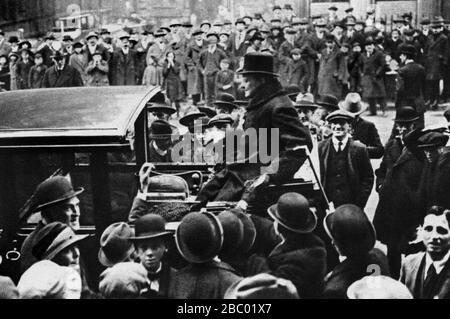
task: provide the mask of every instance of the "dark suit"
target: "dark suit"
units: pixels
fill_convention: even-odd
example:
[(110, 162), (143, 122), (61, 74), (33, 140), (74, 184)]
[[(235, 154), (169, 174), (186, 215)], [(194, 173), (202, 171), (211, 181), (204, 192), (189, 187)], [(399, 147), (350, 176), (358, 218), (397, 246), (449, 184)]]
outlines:
[(431, 34), (428, 38), (426, 54), (425, 63), (427, 86), (427, 96), (433, 107), (437, 105), (439, 97), (439, 82), (446, 67), (448, 62), (449, 48), (448, 38), (442, 33), (438, 34), (439, 35)]
[(41, 86), (43, 88), (49, 88), (70, 87), (76, 87), (83, 86), (83, 82), (80, 73), (75, 69), (69, 65), (65, 65), (63, 70), (59, 71), (56, 66), (49, 68), (45, 73)]
[(374, 123), (367, 121), (359, 116), (352, 122), (353, 134), (353, 139), (362, 143), (366, 145), (369, 156), (372, 159), (379, 159), (383, 157), (384, 152), (384, 148), (381, 141), (378, 131)]
[[(351, 193), (351, 202), (348, 204), (354, 204), (362, 208), (365, 207), (372, 190), (374, 180), (373, 171), (366, 147), (360, 143), (349, 138), (346, 148), (347, 150), (347, 174), (349, 181), (349, 186)], [(327, 183), (333, 182), (327, 180), (327, 176), (329, 163), (330, 154), (333, 147), (332, 138), (329, 138), (319, 143), (319, 152), (321, 175), (321, 180), (325, 190), (327, 187)]]
[(402, 265), (400, 281), (405, 284), (413, 295), (415, 299), (431, 298), (446, 299), (450, 299), (450, 261), (447, 262), (439, 275), (440, 277), (439, 284), (436, 290), (436, 295), (433, 297), (425, 296), (423, 290), (423, 285), (425, 274), (424, 275), (425, 257), (425, 252), (421, 252), (416, 254), (407, 256)]
[(398, 70), (397, 87), (397, 95), (396, 106), (397, 110), (402, 106), (413, 106), (419, 114), (423, 114), (425, 111), (424, 98), (426, 83), (426, 75), (425, 68), (419, 64), (415, 62), (404, 65)]
[(130, 49), (127, 55), (125, 55), (122, 49), (118, 49), (112, 54), (110, 70), (111, 74), (111, 85), (117, 86), (130, 85), (136, 85), (137, 81), (137, 54), (134, 50)]
[(170, 267), (167, 262), (163, 261), (162, 264), (162, 268), (159, 274), (158, 274), (153, 278), (149, 276), (150, 281), (157, 279), (159, 283), (159, 290), (157, 291), (149, 289), (149, 290), (143, 297), (150, 299), (159, 299), (168, 298), (169, 294), (170, 284), (171, 280), (176, 276), (177, 271)]
[(37, 52), (38, 53), (42, 54), (43, 62), (43, 64), (47, 66), (49, 68), (53, 66), (54, 64), (53, 60), (51, 57), (54, 53), (54, 51), (47, 45), (44, 46), (44, 47)]
[(384, 81), (384, 76), (386, 69), (386, 65), (385, 58), (383, 53), (375, 49), (374, 53), (369, 56), (368, 57), (367, 53), (362, 54), (363, 68), (362, 84), (363, 90), (363, 97), (368, 100), (371, 112), (374, 116), (376, 113), (376, 106), (377, 102), (381, 105), (381, 110), (385, 110), (386, 106), (386, 91)]
[[(383, 252), (376, 248), (366, 254), (353, 257), (349, 257), (344, 261), (338, 265), (329, 273), (325, 279), (325, 285), (323, 298), (330, 299), (347, 299), (347, 290), (350, 285), (364, 277), (372, 274), (373, 269), (380, 275), (389, 276), (389, 270), (387, 258)], [(372, 268), (378, 266), (378, 269)]]

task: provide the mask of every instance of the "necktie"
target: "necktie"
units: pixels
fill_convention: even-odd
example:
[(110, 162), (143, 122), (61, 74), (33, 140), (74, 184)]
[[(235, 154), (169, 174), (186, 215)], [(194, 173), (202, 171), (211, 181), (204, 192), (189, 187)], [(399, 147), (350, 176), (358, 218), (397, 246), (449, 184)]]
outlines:
[(430, 299), (434, 297), (433, 295), (434, 285), (435, 285), (438, 278), (434, 265), (432, 264), (429, 268), (427, 272), (427, 275), (424, 282), (423, 296), (426, 298)]
[(341, 142), (339, 142), (338, 147), (338, 151), (339, 153), (343, 151), (343, 143)]

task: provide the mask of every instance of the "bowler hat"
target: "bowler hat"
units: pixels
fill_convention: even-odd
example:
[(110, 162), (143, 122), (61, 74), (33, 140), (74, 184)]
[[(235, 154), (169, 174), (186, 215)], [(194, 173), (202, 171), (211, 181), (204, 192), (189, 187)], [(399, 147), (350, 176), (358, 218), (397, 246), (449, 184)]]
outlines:
[(297, 33), (298, 32), (289, 26), (287, 26), (284, 32), (286, 34), (290, 34), (292, 35)]
[(89, 39), (94, 37), (98, 39), (99, 39), (99, 36), (96, 32), (92, 31), (91, 32), (90, 31), (86, 37), (86, 40), (90, 40)]
[(151, 124), (150, 133), (150, 138), (153, 139), (165, 139), (169, 138), (170, 140), (172, 133), (172, 129), (169, 123), (163, 120), (156, 120)]
[(374, 37), (367, 37), (365, 40), (364, 44), (366, 45), (364, 46), (375, 44), (375, 42), (373, 38)]
[(274, 5), (272, 10), (274, 11), (277, 10), (281, 10), (281, 6), (277, 5)]
[(318, 105), (330, 110), (335, 110), (339, 109), (339, 102), (337, 98), (335, 96), (331, 95), (322, 95), (324, 96), (320, 96), (318, 100), (316, 102)]
[(170, 106), (168, 106), (160, 104), (155, 105), (151, 104), (147, 104), (147, 111), (149, 112), (153, 112), (160, 113), (158, 112), (165, 114), (172, 115), (177, 112), (176, 109)]
[(283, 8), (286, 10), (293, 10), (292, 5), (290, 4), (285, 4)]
[(80, 188), (74, 189), (71, 183), (66, 177), (62, 176), (56, 176), (50, 178), (39, 184), (37, 188), (35, 193), (36, 207), (33, 211), (40, 211), (50, 206), (58, 204), (64, 201), (72, 198), (77, 196), (83, 192), (85, 188)]
[(188, 28), (192, 28), (193, 26), (193, 24), (189, 21), (187, 20), (183, 22), (182, 25), (183, 27)]
[(166, 221), (162, 216), (154, 214), (148, 214), (143, 216), (136, 220), (135, 225), (135, 235), (129, 239), (133, 241), (152, 239), (162, 237), (167, 237), (171, 235), (171, 232), (167, 231), (165, 227)]
[[(287, 86), (285, 90), (288, 97), (293, 101), (297, 100), (296, 99), (296, 98), (301, 91), (300, 87), (297, 85), (293, 84), (288, 86)], [(297, 50), (295, 49), (291, 51), (291, 55), (292, 53), (293, 55), (292, 51)]]
[(211, 118), (217, 115), (217, 111), (214, 109), (207, 106), (198, 106), (199, 111), (203, 113), (208, 117)]
[(354, 115), (351, 114), (346, 111), (340, 109), (333, 112), (327, 116), (326, 120), (331, 123), (337, 120), (344, 120), (350, 123), (354, 120)]
[(427, 132), (420, 137), (417, 141), (417, 148), (423, 149), (430, 148), (437, 148), (442, 147), (446, 145), (449, 139), (449, 136), (442, 133), (432, 131), (428, 132)]
[(22, 49), (25, 44), (28, 48), (32, 48), (32, 46), (30, 42), (25, 40), (23, 42), (22, 40), (19, 44), (19, 48), (20, 48)]
[(73, 48), (81, 47), (82, 48), (84, 46), (83, 43), (79, 42), (77, 42), (73, 44)]
[(207, 34), (207, 38), (212, 37), (216, 37), (217, 40), (221, 39), (220, 38), (218, 34), (219, 33), (214, 32), (210, 32)]
[(324, 220), (324, 228), (329, 236), (337, 245), (344, 256), (353, 256), (366, 253), (373, 249), (376, 241), (376, 233), (374, 228), (367, 216), (361, 208), (352, 204), (346, 204), (337, 208), (336, 211), (327, 215)]
[(12, 53), (9, 53), (8, 58), (11, 59), (11, 57), (16, 57), (16, 59), (20, 59), (20, 55), (19, 57), (18, 53), (14, 52), (10, 52)]
[(227, 25), (232, 25), (232, 22), (229, 20), (228, 19), (224, 20), (224, 24), (223, 22), (224, 26)]
[(194, 111), (181, 118), (179, 121), (180, 124), (187, 127), (192, 126), (195, 121), (205, 116), (206, 116), (206, 114), (202, 112), (196, 111)]
[(414, 107), (410, 106), (404, 106), (399, 109), (398, 109), (396, 113), (396, 117), (394, 121), (398, 123), (408, 123), (413, 122), (419, 119), (419, 115)]
[(200, 25), (201, 28), (203, 25), (209, 25), (209, 27), (211, 27), (211, 23), (207, 20), (203, 20)]
[(342, 104), (341, 102), (340, 108), (345, 111), (352, 114), (352, 115), (357, 116), (365, 112), (367, 108), (362, 104), (362, 100), (360, 95), (358, 93), (352, 92), (348, 94)]
[(291, 281), (273, 276), (272, 274), (262, 273), (255, 276), (242, 279), (231, 285), (227, 290), (223, 299), (299, 299), (298, 293), (296, 287)]
[(238, 250), (242, 244), (244, 237), (244, 228), (243, 224), (239, 218), (233, 213), (228, 211), (224, 211), (217, 215), (217, 218), (221, 224), (223, 231), (223, 241), (222, 248), (219, 255), (222, 259), (232, 258), (232, 256), (238, 252)]
[(237, 72), (244, 75), (249, 74), (257, 74), (268, 75), (276, 77), (280, 75), (274, 72), (274, 59), (272, 55), (264, 53), (253, 52), (251, 53), (247, 53), (244, 57), (244, 65), (242, 69)]
[(139, 298), (144, 291), (148, 290), (148, 272), (142, 264), (133, 262), (125, 262), (117, 264), (112, 267), (107, 269), (100, 275), (99, 286), (99, 291), (104, 298), (113, 299), (122, 299)]
[(242, 18), (238, 18), (235, 22), (235, 25), (240, 24), (245, 24), (245, 22)]
[(351, 284), (347, 290), (347, 295), (349, 299), (413, 299), (412, 295), (408, 288), (401, 282), (386, 276), (381, 275), (377, 276), (370, 275), (363, 278)]
[(36, 239), (32, 248), (32, 253), (35, 258), (39, 260), (51, 260), (65, 249), (88, 237), (90, 235), (76, 235), (72, 229), (68, 225), (58, 222), (54, 222), (47, 225), (38, 231), (36, 235)]
[(20, 42), (18, 37), (16, 36), (10, 36), (8, 42), (11, 43), (18, 43)]
[(294, 105), (297, 109), (300, 108), (306, 108), (312, 110), (314, 110), (318, 108), (318, 105), (314, 103), (314, 98), (313, 94), (309, 93), (305, 93), (305, 94), (300, 93), (297, 97)]
[(234, 122), (233, 118), (228, 114), (217, 114), (209, 120), (208, 125), (210, 127), (212, 127), (218, 124), (233, 124)]
[(210, 261), (220, 253), (223, 242), (223, 229), (219, 220), (213, 215), (213, 214), (206, 212), (208, 213), (191, 213), (187, 215), (182, 219), (175, 236), (177, 248), (185, 260), (191, 263), (204, 263)]
[(198, 29), (194, 29), (192, 33), (193, 36), (200, 34), (203, 34), (204, 33), (201, 29), (197, 28)]
[(130, 238), (134, 236), (134, 232), (131, 227), (127, 224), (123, 222), (119, 222), (111, 225), (107, 228), (105, 230), (101, 236), (100, 241), (100, 248), (98, 254), (98, 258), (101, 264), (107, 267), (111, 267), (116, 264), (124, 261), (128, 259), (134, 250), (134, 246), (130, 240)]
[(315, 228), (317, 224), (317, 216), (310, 209), (308, 200), (300, 194), (291, 192), (285, 194), (280, 197), (277, 203), (269, 207), (267, 211), (271, 218), (276, 221), (285, 228), (293, 232), (303, 234), (312, 232)]
[(338, 8), (337, 7), (333, 5), (334, 6), (331, 6), (327, 9), (333, 11), (338, 11)]

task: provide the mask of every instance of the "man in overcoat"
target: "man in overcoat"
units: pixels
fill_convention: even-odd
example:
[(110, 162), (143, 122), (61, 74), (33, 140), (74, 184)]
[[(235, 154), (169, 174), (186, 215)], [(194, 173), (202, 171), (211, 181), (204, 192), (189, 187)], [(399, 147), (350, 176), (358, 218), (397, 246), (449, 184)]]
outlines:
[(193, 34), (194, 39), (188, 46), (186, 52), (185, 62), (187, 69), (187, 95), (192, 96), (193, 104), (196, 105), (201, 100), (201, 96), (203, 93), (203, 75), (200, 71), (199, 64), (200, 57), (200, 53), (206, 48), (206, 43), (203, 39), (203, 31), (199, 29), (193, 31), (192, 36)]
[(111, 65), (110, 69), (112, 82), (111, 85), (119, 86), (120, 85), (136, 85), (137, 81), (137, 70), (136, 66), (137, 60), (137, 53), (131, 49), (129, 41), (130, 36), (128, 34), (124, 34), (119, 37), (121, 43), (121, 47), (117, 49), (113, 54), (111, 61)]
[(71, 66), (66, 64), (66, 58), (64, 54), (57, 50), (52, 57), (55, 62), (54, 66), (46, 70), (41, 85), (42, 88), (47, 88), (70, 87), (78, 87), (84, 85), (83, 81), (79, 72)]

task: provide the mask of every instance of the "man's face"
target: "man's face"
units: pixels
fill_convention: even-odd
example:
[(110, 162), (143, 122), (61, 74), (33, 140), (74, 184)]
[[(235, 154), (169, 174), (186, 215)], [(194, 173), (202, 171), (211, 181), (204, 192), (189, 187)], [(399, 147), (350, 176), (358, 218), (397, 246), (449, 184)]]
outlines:
[(276, 37), (280, 34), (280, 30), (278, 29), (274, 29), (272, 30), (272, 34), (275, 38)]
[(409, 122), (403, 123), (399, 122), (401, 123), (396, 123), (395, 125), (399, 135), (403, 137), (407, 134), (413, 130), (414, 124), (415, 123)]
[(65, 48), (72, 46), (72, 41), (70, 40), (65, 40), (63, 43)]
[(327, 41), (326, 44), (327, 48), (330, 49), (334, 49), (335, 43), (334, 41)]
[(36, 65), (40, 65), (44, 62), (43, 61), (42, 57), (36, 57), (34, 61)]
[(121, 41), (123, 49), (124, 48), (129, 48), (130, 46), (130, 42), (128, 38), (123, 38)]
[(262, 84), (261, 79), (253, 75), (244, 75), (242, 85), (245, 91), (245, 96), (248, 97), (252, 97), (254, 94), (257, 88)]
[(448, 222), (444, 213), (440, 216), (430, 214), (425, 217), (423, 227), (423, 242), (426, 248), (427, 252), (433, 260), (440, 260), (446, 255), (450, 248), (450, 230)]
[(60, 222), (65, 224), (72, 228), (72, 229), (76, 231), (80, 228), (80, 206), (79, 208), (80, 201), (77, 196), (67, 200), (60, 205), (52, 217), (54, 221)]
[(358, 31), (362, 31), (364, 27), (362, 26), (364, 25), (358, 24), (355, 25), (355, 30)]
[(164, 151), (168, 150), (170, 148), (171, 144), (171, 138), (169, 137), (170, 138), (159, 139), (155, 140), (155, 142), (158, 148)]
[(426, 32), (429, 31), (430, 28), (429, 25), (422, 25), (422, 30)]
[(400, 57), (401, 62), (404, 63), (405, 62), (407, 58), (405, 54), (401, 54)]
[(94, 62), (98, 62), (97, 63), (101, 62), (102, 58), (102, 56), (98, 54), (94, 55), (93, 58)]
[(54, 61), (58, 68), (63, 68), (65, 64), (65, 59), (63, 58), (57, 58), (59, 59), (54, 59)]
[(216, 45), (218, 41), (218, 40), (215, 36), (211, 36), (207, 38), (208, 44), (212, 46)]
[(281, 19), (282, 15), (282, 11), (279, 9), (277, 9), (273, 11), (274, 18)]
[(225, 26), (224, 24), (224, 28), (223, 26), (225, 32), (227, 33), (231, 33), (232, 29), (232, 26), (230, 24), (226, 24)]
[(341, 120), (336, 120), (331, 123), (331, 129), (333, 133), (333, 137), (334, 136), (337, 138), (343, 138), (349, 133), (350, 129), (350, 125), (347, 121), (340, 119)]
[(283, 9), (283, 15), (288, 18), (292, 17), (293, 13), (293, 11), (288, 9)]
[(441, 27), (433, 27), (432, 30), (434, 34), (438, 34), (442, 32), (443, 28)]
[(423, 150), (426, 158), (429, 163), (434, 163), (438, 159), (439, 155), (441, 152), (441, 148), (438, 148), (434, 147), (432, 148), (426, 148)]
[(152, 272), (156, 272), (160, 266), (161, 261), (166, 251), (166, 245), (163, 239), (159, 238), (155, 238), (153, 239), (141, 240), (135, 243), (136, 248), (136, 252), (139, 259), (141, 263), (148, 271)]
[(354, 48), (353, 46), (353, 50), (352, 48), (353, 52), (359, 52), (357, 53), (361, 52), (361, 47), (359, 46), (355, 46)]
[(223, 43), (227, 43), (228, 39), (229, 38), (225, 35), (221, 35), (220, 38), (220, 42)]
[(237, 23), (236, 26), (236, 30), (239, 31), (243, 31), (245, 28), (245, 24), (243, 23)]
[(202, 41), (203, 38), (203, 34), (198, 34), (196, 35), (195, 36), (195, 40), (198, 42)]
[(79, 272), (80, 270), (79, 261), (80, 253), (78, 248), (75, 244), (66, 248), (56, 255), (52, 260), (53, 261), (57, 264), (61, 266), (71, 267)]
[(397, 31), (393, 31), (392, 34), (392, 38), (393, 40), (397, 40), (399, 37), (399, 32)]
[(372, 53), (374, 50), (374, 44), (369, 44), (371, 45), (366, 45), (366, 47), (365, 47), (367, 52), (370, 53)]
[(210, 29), (210, 26), (208, 24), (204, 24), (201, 26), (201, 30), (205, 33), (208, 33)]
[(91, 46), (95, 46), (97, 44), (98, 40), (96, 37), (91, 37), (88, 41), (89, 45)]
[(23, 51), (21, 55), (23, 60), (28, 60), (29, 58), (29, 53), (25, 51)]

